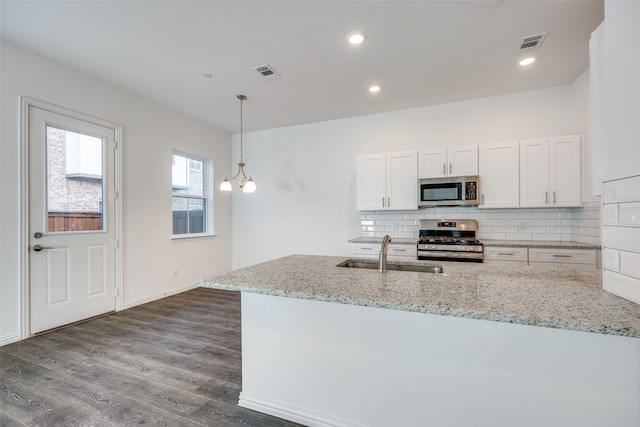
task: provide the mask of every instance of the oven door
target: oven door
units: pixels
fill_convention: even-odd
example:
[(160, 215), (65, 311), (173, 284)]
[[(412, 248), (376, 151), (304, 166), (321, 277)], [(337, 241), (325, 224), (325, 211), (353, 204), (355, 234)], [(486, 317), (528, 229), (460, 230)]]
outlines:
[(462, 261), (483, 263), (483, 252), (473, 252), (451, 251), (447, 251), (439, 250), (435, 251), (431, 250), (418, 250), (417, 254), (418, 256), (418, 260), (447, 261)]

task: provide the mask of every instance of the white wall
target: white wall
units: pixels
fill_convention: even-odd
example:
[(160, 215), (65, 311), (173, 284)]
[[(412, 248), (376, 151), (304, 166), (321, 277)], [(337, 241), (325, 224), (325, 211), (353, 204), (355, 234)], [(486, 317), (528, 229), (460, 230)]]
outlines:
[[(244, 135), (244, 160), (258, 187), (257, 192), (249, 195), (234, 192), (233, 263), (236, 268), (295, 253), (326, 255), (349, 255), (348, 239), (361, 235), (360, 214), (355, 207), (355, 155), (433, 147), (568, 134), (585, 134), (585, 147), (590, 145), (586, 132), (589, 126), (589, 76), (586, 72), (571, 85), (547, 89), (331, 121), (248, 133)], [(237, 157), (239, 140), (235, 134), (233, 154)], [(585, 189), (586, 200), (592, 200), (590, 188)], [(334, 216), (334, 209), (340, 209), (340, 216)], [(246, 122), (252, 120), (245, 115)]]
[(605, 168), (605, 180), (615, 179), (640, 174), (640, 113), (640, 56), (637, 45), (640, 39), (639, 21), (640, 23), (640, 1), (614, 1), (606, 0), (605, 5), (605, 39), (604, 44), (605, 92), (604, 97), (606, 115), (605, 130), (606, 138), (600, 147), (606, 151)]
[(605, 1), (604, 78), (597, 81), (601, 84), (604, 79), (604, 109), (605, 115), (604, 130), (605, 140), (598, 140), (598, 151), (606, 152), (604, 176), (605, 184), (603, 188), (603, 259), (604, 271), (603, 275), (604, 289), (636, 303), (640, 303), (640, 229), (640, 146), (640, 60), (637, 47), (640, 36), (638, 24), (640, 20), (640, 2)]
[[(1, 300), (0, 345), (20, 338), (20, 307), (19, 234), (20, 178), (19, 95), (25, 95), (123, 125), (123, 284), (123, 307), (128, 307), (188, 288), (199, 278), (227, 271), (231, 268), (231, 198), (216, 191), (215, 218), (216, 237), (175, 241), (170, 240), (172, 220), (171, 211), (171, 153), (174, 148), (214, 159), (214, 178), (217, 182), (230, 173), (231, 149), (231, 136), (225, 133), (118, 88), (3, 41), (1, 47), (1, 102), (2, 114), (0, 176), (0, 294)], [(178, 277), (173, 276), (174, 266), (179, 269)]]

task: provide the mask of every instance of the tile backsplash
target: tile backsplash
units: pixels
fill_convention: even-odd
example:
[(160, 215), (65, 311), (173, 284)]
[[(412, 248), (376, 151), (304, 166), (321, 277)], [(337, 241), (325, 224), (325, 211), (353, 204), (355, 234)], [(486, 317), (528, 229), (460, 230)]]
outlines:
[(603, 186), (603, 266), (604, 270), (603, 277), (604, 289), (617, 295), (640, 304), (640, 175), (605, 182)]
[(386, 233), (396, 238), (418, 238), (420, 219), (474, 219), (478, 221), (478, 235), (480, 239), (504, 240), (557, 241), (570, 241), (601, 245), (601, 202), (586, 202), (582, 208), (506, 209), (478, 209), (474, 207), (440, 207), (421, 209), (417, 211), (379, 211), (361, 212), (361, 236), (366, 237), (383, 237)]

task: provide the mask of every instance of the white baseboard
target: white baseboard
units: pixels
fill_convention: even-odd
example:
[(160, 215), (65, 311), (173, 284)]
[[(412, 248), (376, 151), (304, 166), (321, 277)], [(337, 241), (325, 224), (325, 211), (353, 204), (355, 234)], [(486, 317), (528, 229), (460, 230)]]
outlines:
[(122, 306), (122, 310), (130, 308), (157, 300), (184, 292), (193, 289), (197, 287), (195, 282), (190, 284), (158, 293), (153, 295), (148, 296), (131, 301), (127, 302), (123, 302)]
[(2, 337), (0, 337), (0, 347), (21, 340), (20, 333), (16, 332)]
[(245, 408), (253, 410), (287, 420), (295, 422), (311, 427), (361, 427), (361, 425), (327, 415), (322, 414), (299, 407), (259, 396), (251, 393), (241, 392), (238, 405)]

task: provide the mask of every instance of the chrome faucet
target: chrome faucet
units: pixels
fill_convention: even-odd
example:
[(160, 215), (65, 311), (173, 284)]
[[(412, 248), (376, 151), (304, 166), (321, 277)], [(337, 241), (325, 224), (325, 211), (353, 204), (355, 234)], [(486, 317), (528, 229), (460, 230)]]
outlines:
[(387, 251), (389, 243), (391, 239), (389, 235), (385, 235), (382, 244), (379, 256), (379, 269), (378, 269), (380, 273), (383, 273), (387, 271)]

